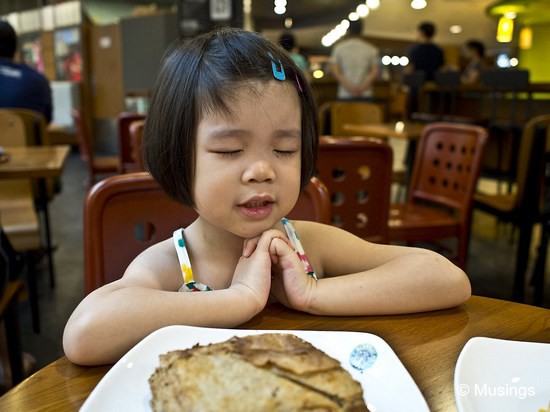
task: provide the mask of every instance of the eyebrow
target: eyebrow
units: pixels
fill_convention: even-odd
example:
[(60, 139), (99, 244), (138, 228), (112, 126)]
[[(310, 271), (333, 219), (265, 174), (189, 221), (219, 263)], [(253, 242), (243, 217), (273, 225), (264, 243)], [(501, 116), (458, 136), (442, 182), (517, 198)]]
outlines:
[[(214, 141), (221, 140), (225, 138), (245, 138), (250, 137), (252, 133), (246, 129), (232, 128), (221, 128), (213, 130), (207, 135), (207, 139)], [(301, 131), (298, 129), (277, 129), (274, 133), (274, 138), (290, 138), (301, 139), (302, 135)]]

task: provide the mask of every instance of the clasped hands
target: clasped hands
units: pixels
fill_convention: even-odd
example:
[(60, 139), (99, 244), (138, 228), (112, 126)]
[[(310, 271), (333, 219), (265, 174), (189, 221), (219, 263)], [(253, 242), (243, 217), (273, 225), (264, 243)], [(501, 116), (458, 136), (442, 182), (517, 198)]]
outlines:
[(268, 300), (270, 293), (281, 303), (288, 307), (304, 311), (309, 305), (316, 286), (316, 280), (306, 274), (304, 267), (294, 248), (286, 236), (280, 231), (272, 229), (264, 232), (258, 237), (245, 240), (243, 247), (243, 253), (236, 267), (232, 281), (231, 286), (242, 289), (246, 294), (250, 294), (252, 299), (256, 300), (258, 312), (264, 308)]

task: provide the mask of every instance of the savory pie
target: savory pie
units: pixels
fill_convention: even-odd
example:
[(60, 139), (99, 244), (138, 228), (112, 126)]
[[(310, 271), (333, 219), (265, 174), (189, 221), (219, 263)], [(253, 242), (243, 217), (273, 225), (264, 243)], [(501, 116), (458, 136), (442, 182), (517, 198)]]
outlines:
[(149, 379), (152, 393), (151, 407), (155, 411), (363, 411), (368, 411), (364, 401), (362, 387), (337, 361), (307, 342), (291, 334), (268, 333), (243, 337), (234, 337), (224, 342), (205, 346), (196, 346), (187, 350), (176, 350), (160, 356), (160, 364)]

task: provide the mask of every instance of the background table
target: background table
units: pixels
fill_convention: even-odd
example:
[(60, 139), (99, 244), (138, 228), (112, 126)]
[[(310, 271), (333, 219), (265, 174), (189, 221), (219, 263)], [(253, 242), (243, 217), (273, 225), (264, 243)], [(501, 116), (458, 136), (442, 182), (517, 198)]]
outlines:
[(38, 198), (39, 207), (44, 213), (44, 226), (46, 241), (46, 251), (49, 257), (48, 260), (51, 284), (54, 285), (54, 271), (52, 253), (51, 235), (49, 217), (47, 191), (45, 179), (47, 178), (60, 177), (70, 151), (70, 145), (56, 145), (54, 146), (40, 146), (8, 147), (5, 150), (9, 157), (7, 162), (0, 163), (0, 178), (36, 178), (38, 183), (39, 199)]
[(392, 138), (410, 140), (415, 141), (419, 139), (425, 124), (413, 122), (397, 122), (393, 123), (389, 123), (357, 124), (347, 123), (343, 125), (343, 128), (346, 132), (359, 135), (364, 135), (369, 137)]
[(62, 171), (70, 150), (70, 146), (66, 145), (60, 145), (56, 146), (42, 146), (10, 147), (4, 149), (9, 156), (9, 161), (0, 164), (0, 178), (41, 178), (56, 177), (60, 175)]
[[(474, 296), (461, 307), (446, 310), (408, 315), (352, 317), (335, 317), (315, 316), (293, 311), (277, 304), (270, 306), (240, 328), (274, 330), (312, 330), (368, 332), (380, 336), (392, 347), (419, 387), (432, 411), (456, 411), (454, 396), (453, 381), (456, 360), (464, 345), (471, 337), (480, 336), (523, 341), (550, 342), (550, 310), (511, 302)], [(108, 370), (110, 366), (84, 367), (74, 365), (64, 357), (37, 372), (0, 398), (0, 410), (77, 410)]]

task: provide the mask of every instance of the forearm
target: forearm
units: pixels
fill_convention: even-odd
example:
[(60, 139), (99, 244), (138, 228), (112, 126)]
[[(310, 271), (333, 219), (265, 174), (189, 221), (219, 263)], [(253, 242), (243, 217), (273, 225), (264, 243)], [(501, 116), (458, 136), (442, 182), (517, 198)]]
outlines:
[(469, 282), (464, 272), (441, 256), (431, 252), (427, 253), (414, 252), (399, 257), (378, 267), (365, 272), (329, 278), (320, 279), (313, 287), (307, 308), (301, 309), (309, 313), (327, 315), (365, 315), (413, 313), (441, 309), (459, 305), (469, 298), (471, 291)]
[(379, 74), (379, 70), (377, 66), (374, 66), (373, 68), (360, 84), (361, 89), (365, 90), (368, 89), (378, 76)]
[(344, 76), (339, 67), (337, 63), (332, 65), (332, 70), (331, 70), (333, 75), (337, 81), (339, 83), (347, 89), (350, 90), (352, 89), (354, 85), (348, 81), (348, 79)]
[(172, 325), (188, 325), (210, 327), (234, 327), (247, 321), (260, 310), (255, 303), (245, 300), (243, 296), (233, 289), (206, 292), (188, 293), (170, 292), (144, 288), (128, 287), (106, 292), (101, 290), (92, 293), (77, 307), (67, 324), (63, 338), (64, 349), (67, 357), (76, 363), (88, 365), (114, 363), (133, 346), (150, 333), (162, 327)]

